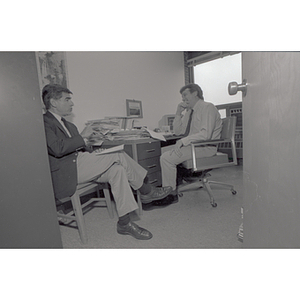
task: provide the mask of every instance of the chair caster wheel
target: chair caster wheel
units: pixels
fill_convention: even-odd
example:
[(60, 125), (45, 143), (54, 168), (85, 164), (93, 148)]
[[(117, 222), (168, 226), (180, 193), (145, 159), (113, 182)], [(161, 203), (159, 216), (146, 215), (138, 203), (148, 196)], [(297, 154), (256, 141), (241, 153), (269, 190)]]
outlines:
[(179, 192), (181, 193), (178, 193), (178, 196), (181, 197), (183, 196), (183, 193)]
[(238, 191), (232, 190), (232, 194), (235, 195), (238, 193), (236, 192)]
[(211, 203), (212, 207), (215, 207), (213, 208), (217, 207), (217, 203), (212, 203), (212, 205)]

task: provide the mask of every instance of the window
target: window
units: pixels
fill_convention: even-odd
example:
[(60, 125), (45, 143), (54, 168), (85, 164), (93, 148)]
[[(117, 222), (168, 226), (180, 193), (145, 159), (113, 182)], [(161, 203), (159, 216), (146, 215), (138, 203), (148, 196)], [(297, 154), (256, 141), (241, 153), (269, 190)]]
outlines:
[(202, 88), (205, 101), (211, 102), (215, 105), (217, 105), (238, 102), (242, 101), (242, 93), (237, 93), (236, 95), (230, 96), (228, 93), (228, 86), (229, 82), (236, 81), (239, 85), (242, 81), (241, 53), (237, 53), (239, 54), (229, 55), (222, 58), (219, 58), (202, 63), (200, 63), (194, 66), (194, 82), (200, 85), (201, 89)]

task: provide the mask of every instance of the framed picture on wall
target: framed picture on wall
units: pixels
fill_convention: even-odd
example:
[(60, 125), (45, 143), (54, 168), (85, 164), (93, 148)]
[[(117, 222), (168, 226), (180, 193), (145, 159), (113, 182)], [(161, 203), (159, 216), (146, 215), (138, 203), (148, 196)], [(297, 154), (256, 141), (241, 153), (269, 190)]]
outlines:
[(143, 118), (142, 107), (142, 102), (138, 100), (134, 100), (126, 99), (126, 109), (127, 115), (128, 117), (139, 118)]
[(40, 85), (41, 89), (47, 84), (59, 84), (67, 88), (67, 68), (66, 63), (65, 52), (44, 51), (40, 51), (36, 53), (36, 57), (38, 70), (39, 80)]
[[(45, 85), (50, 84), (59, 84), (65, 87), (68, 87), (67, 68), (66, 61), (65, 52), (44, 51), (36, 52), (36, 58), (39, 83), (41, 97), (42, 95), (42, 90)], [(42, 102), (43, 111), (46, 111), (43, 103)]]

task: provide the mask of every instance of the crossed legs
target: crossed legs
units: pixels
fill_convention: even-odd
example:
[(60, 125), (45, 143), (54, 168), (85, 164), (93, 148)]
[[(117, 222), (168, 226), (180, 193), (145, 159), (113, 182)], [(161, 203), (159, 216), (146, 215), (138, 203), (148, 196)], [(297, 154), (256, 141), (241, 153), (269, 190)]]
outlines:
[(135, 161), (128, 156), (125, 152), (120, 152), (111, 154), (99, 155), (95, 153), (79, 153), (77, 161), (78, 183), (88, 182), (94, 180), (101, 182), (106, 182), (110, 183), (116, 206), (119, 217), (117, 228), (118, 233), (131, 235), (138, 239), (149, 239), (153, 236), (149, 231), (138, 226), (134, 223), (130, 222), (129, 213), (137, 209), (138, 206), (132, 192), (131, 187), (136, 190), (140, 190), (142, 194), (143, 194), (147, 202), (158, 197), (163, 198), (167, 196), (171, 192), (171, 188), (152, 189), (149, 184), (144, 183), (147, 173), (148, 172)]
[(84, 153), (79, 153), (77, 163), (78, 183), (88, 182), (94, 180), (101, 182), (110, 182), (111, 188), (116, 204), (117, 211), (119, 216), (120, 217), (138, 208), (132, 192), (131, 187), (136, 190), (140, 188), (143, 184), (144, 179), (148, 172), (124, 152), (101, 155), (97, 155), (94, 153), (90, 153), (82, 152)]
[(125, 170), (123, 166), (118, 164), (114, 164), (96, 181), (103, 182), (107, 182), (110, 184), (112, 193), (114, 197), (117, 211), (119, 216), (120, 217), (132, 211), (137, 210), (138, 206), (132, 192), (131, 188), (129, 184), (127, 175)]

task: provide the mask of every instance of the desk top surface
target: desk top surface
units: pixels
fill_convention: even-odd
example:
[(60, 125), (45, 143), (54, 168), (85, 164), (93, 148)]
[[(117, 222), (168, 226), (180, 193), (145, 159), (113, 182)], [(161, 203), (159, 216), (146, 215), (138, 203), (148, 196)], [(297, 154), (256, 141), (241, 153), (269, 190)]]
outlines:
[(102, 145), (104, 146), (107, 145), (112, 145), (129, 144), (140, 144), (145, 143), (158, 142), (160, 141), (152, 138), (140, 138), (138, 139), (133, 139), (115, 140), (111, 141), (107, 140), (104, 141)]
[(159, 142), (164, 143), (168, 142), (175, 141), (181, 138), (181, 136), (177, 136), (173, 135), (175, 136), (169, 136), (165, 137), (166, 141), (167, 142), (163, 141), (160, 140), (147, 137), (147, 138), (132, 139), (116, 140), (112, 141), (106, 140), (103, 142), (103, 146), (108, 145), (108, 146), (112, 145), (129, 144), (138, 144), (155, 142)]

